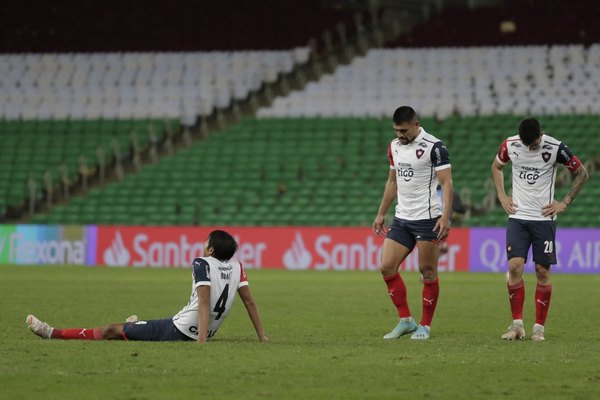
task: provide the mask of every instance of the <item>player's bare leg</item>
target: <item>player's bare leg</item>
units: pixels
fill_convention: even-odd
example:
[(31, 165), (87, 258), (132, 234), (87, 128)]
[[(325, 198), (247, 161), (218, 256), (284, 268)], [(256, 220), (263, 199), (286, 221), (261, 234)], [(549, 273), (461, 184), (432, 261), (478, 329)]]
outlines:
[(509, 266), (507, 280), (507, 285), (510, 305), (513, 321), (501, 338), (507, 340), (520, 340), (525, 338), (525, 331), (523, 325), (523, 308), (525, 296), (525, 290), (522, 276), (525, 259), (520, 257), (514, 257), (509, 260)]
[(416, 331), (416, 324), (411, 315), (406, 296), (406, 287), (398, 271), (400, 265), (408, 255), (411, 250), (391, 239), (385, 239), (383, 245), (381, 266), (380, 270), (387, 287), (388, 293), (392, 302), (397, 310), (400, 320), (394, 329), (383, 337), (386, 339), (396, 339), (404, 335)]
[(537, 341), (545, 341), (544, 332), (544, 328), (545, 322), (549, 308), (552, 291), (550, 265), (535, 264), (537, 282), (535, 295), (536, 309), (536, 321), (533, 327), (532, 340)]
[(419, 252), (419, 269), (422, 276), (423, 285), (422, 294), (422, 315), (421, 320), (416, 332), (411, 337), (411, 339), (420, 340), (425, 340), (430, 338), (430, 327), (437, 304), (439, 295), (439, 284), (437, 267), (439, 256), (439, 246), (437, 242), (425, 241), (418, 241), (417, 245)]

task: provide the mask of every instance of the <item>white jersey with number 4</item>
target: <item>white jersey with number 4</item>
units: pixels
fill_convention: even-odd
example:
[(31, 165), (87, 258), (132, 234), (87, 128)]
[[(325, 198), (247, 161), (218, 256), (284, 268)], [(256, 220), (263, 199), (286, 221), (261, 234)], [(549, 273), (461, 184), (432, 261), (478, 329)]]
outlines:
[(210, 286), (209, 324), (207, 338), (211, 339), (215, 334), (232, 307), (237, 290), (248, 283), (245, 271), (241, 263), (234, 259), (223, 262), (211, 257), (200, 257), (193, 260), (193, 268), (192, 293), (188, 303), (173, 319), (175, 326), (183, 333), (189, 337), (198, 340), (198, 313), (199, 301), (196, 290), (200, 286)]
[(388, 149), (388, 156), (391, 170), (395, 170), (397, 185), (397, 197), (398, 203), (396, 207), (395, 218), (410, 220), (432, 219), (441, 215), (436, 189), (438, 181), (436, 172), (451, 167), (448, 152), (442, 141), (429, 134), (421, 127), (418, 136), (411, 142), (405, 145), (401, 144), (398, 139), (393, 140)]
[(497, 162), (504, 165), (512, 161), (512, 200), (517, 205), (516, 213), (508, 216), (512, 218), (531, 220), (554, 220), (556, 217), (543, 217), (542, 212), (542, 207), (551, 204), (554, 198), (557, 163), (563, 164), (573, 173), (581, 164), (580, 160), (574, 156), (566, 145), (550, 136), (543, 134), (539, 147), (535, 150), (531, 150), (523, 144), (518, 135), (508, 137), (502, 144), (496, 157)]

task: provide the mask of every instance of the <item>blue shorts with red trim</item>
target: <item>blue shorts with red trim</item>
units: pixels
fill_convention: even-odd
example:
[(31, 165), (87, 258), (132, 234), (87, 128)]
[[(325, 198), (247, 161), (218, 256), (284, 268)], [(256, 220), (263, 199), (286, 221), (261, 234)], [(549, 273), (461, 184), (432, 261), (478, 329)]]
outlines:
[(542, 265), (551, 265), (557, 263), (555, 242), (556, 230), (556, 226), (554, 221), (539, 221), (525, 220), (514, 218), (509, 218), (506, 234), (506, 246), (507, 258), (521, 257), (527, 260), (528, 251), (530, 247), (532, 248), (533, 260), (536, 263)]
[(123, 331), (127, 340), (148, 341), (189, 341), (194, 340), (181, 332), (174, 324), (171, 317), (159, 320), (152, 320), (132, 322), (123, 324)]
[(429, 241), (438, 243), (437, 235), (438, 231), (432, 231), (439, 217), (431, 219), (415, 220), (407, 220), (396, 218), (393, 220), (386, 238), (393, 240), (406, 247), (412, 251), (417, 241)]

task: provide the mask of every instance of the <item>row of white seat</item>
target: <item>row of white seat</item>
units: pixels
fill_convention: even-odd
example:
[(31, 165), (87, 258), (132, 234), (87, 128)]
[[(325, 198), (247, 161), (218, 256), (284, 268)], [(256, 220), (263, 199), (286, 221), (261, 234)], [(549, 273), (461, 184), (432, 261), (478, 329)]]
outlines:
[(73, 118), (116, 118), (181, 117), (183, 123), (191, 123), (200, 115), (209, 115), (215, 107), (226, 108), (235, 100), (241, 100), (260, 88), (263, 83), (277, 81), (279, 74), (291, 72), (295, 65), (307, 62), (309, 54), (308, 48), (298, 48), (287, 51), (263, 51), (164, 53), (23, 54), (0, 55), (0, 117), (6, 119), (61, 118), (65, 116)]
[(568, 46), (479, 47), (467, 48), (385, 49), (370, 50), (365, 57), (356, 58), (350, 65), (339, 67), (333, 74), (324, 76), (319, 82), (310, 84), (303, 90), (275, 100), (272, 105), (258, 110), (258, 117), (305, 116), (388, 116), (399, 104), (413, 104), (421, 114), (445, 118), (451, 115), (487, 115), (495, 113), (534, 114), (568, 113), (600, 113), (600, 44), (587, 47), (577, 45)]

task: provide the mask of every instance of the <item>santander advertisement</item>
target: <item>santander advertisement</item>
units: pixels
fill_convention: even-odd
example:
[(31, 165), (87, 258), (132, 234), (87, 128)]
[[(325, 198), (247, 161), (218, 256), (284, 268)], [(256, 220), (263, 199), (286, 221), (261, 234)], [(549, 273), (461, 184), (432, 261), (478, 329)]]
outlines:
[[(375, 237), (370, 228), (284, 227), (230, 227), (224, 228), (235, 237), (240, 245), (236, 257), (248, 268), (283, 268), (291, 270), (374, 270), (378, 269), (383, 239)], [(209, 233), (216, 228), (208, 227), (159, 227), (99, 226), (97, 232), (96, 265), (146, 267), (189, 267), (193, 259), (202, 255), (203, 246)], [(448, 241), (448, 251), (440, 258), (439, 271), (468, 271), (469, 259), (469, 229), (455, 228)], [(415, 250), (400, 267), (405, 270), (418, 270), (418, 251)]]

